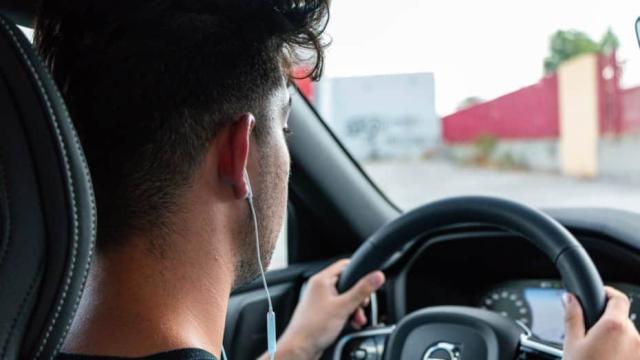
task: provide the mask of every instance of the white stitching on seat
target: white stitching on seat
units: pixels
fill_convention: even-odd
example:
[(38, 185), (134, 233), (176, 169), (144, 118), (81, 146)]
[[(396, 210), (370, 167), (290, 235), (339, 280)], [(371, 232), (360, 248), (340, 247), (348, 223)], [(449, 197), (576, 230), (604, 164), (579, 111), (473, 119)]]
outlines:
[(35, 356), (37, 359), (42, 352), (57, 321), (65, 301), (75, 267), (79, 235), (77, 209), (75, 197), (75, 189), (73, 185), (73, 180), (70, 168), (64, 141), (62, 137), (56, 117), (41, 80), (11, 28), (6, 22), (4, 18), (0, 16), (0, 23), (13, 40), (21, 55), (25, 63), (29, 68), (41, 92), (42, 98), (46, 104), (48, 113), (53, 120), (53, 124), (63, 157), (66, 173), (71, 190), (69, 193), (73, 212), (73, 244), (71, 256), (71, 265), (69, 271), (64, 277), (64, 284), (62, 296), (58, 303), (52, 320), (45, 334), (45, 336)]
[[(87, 190), (91, 206), (91, 233), (88, 256), (88, 260), (84, 270), (81, 282), (81, 288), (83, 289), (86, 283), (93, 255), (93, 251), (95, 243), (97, 226), (97, 213), (90, 173), (86, 159), (77, 135), (72, 125), (70, 125), (71, 133), (81, 164), (88, 187)], [(54, 356), (60, 349), (73, 321), (72, 317), (67, 323), (49, 359), (52, 360)], [(53, 90), (58, 98), (63, 100), (62, 95), (47, 71), (43, 75), (55, 86), (52, 86)], [(76, 297), (71, 313), (75, 314), (82, 296), (82, 290)], [(62, 109), (66, 117), (62, 121), (66, 120), (70, 121), (71, 118), (67, 108), (62, 100)]]
[[(91, 205), (91, 219), (92, 223), (91, 228), (91, 236), (88, 257), (88, 261), (84, 271), (81, 285), (84, 289), (88, 275), (93, 255), (94, 244), (96, 237), (97, 221), (96, 216), (97, 214), (90, 172), (80, 143), (77, 134), (73, 130), (73, 126), (71, 133), (77, 150), (88, 186), (88, 192)], [(60, 349), (74, 319), (70, 319), (67, 323), (59, 340), (50, 358), (52, 360), (53, 358), (53, 354), (56, 354)], [(76, 300), (72, 309), (72, 313), (75, 314), (82, 296), (82, 292), (80, 292), (76, 298)], [(71, 119), (67, 107), (63, 104), (62, 108), (67, 119)], [(61, 99), (63, 98), (57, 86), (53, 86), (56, 96)], [(45, 73), (45, 74), (53, 84), (55, 82), (49, 77), (49, 73)]]

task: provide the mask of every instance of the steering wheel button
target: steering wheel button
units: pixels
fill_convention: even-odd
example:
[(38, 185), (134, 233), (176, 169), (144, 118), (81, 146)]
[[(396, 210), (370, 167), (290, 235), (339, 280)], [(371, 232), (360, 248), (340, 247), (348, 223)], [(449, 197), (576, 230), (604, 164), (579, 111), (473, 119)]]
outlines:
[(440, 360), (453, 360), (450, 355), (448, 351), (442, 350), (437, 350), (431, 354), (429, 359), (431, 360), (435, 359)]
[(362, 349), (355, 349), (355, 350), (351, 352), (351, 359), (354, 360), (366, 360), (368, 355), (366, 350)]

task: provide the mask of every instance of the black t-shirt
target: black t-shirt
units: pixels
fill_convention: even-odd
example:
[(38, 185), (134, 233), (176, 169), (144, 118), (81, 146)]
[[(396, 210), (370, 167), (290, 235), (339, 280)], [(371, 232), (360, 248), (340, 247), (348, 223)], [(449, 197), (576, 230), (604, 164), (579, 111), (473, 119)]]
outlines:
[(94, 356), (74, 354), (68, 354), (64, 353), (60, 354), (56, 357), (56, 360), (132, 360), (136, 359), (137, 360), (217, 360), (217, 358), (212, 354), (204, 350), (198, 349), (179, 349), (138, 358), (104, 356)]

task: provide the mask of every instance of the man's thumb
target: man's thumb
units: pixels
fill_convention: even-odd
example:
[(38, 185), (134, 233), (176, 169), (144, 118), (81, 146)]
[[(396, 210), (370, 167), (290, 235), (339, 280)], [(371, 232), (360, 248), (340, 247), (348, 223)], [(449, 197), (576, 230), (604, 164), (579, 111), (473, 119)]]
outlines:
[(341, 295), (344, 301), (348, 311), (350, 313), (356, 310), (362, 303), (365, 299), (382, 286), (385, 280), (384, 274), (380, 271), (374, 271), (361, 279), (350, 289)]
[(571, 343), (583, 338), (585, 335), (585, 328), (583, 314), (581, 306), (577, 299), (573, 294), (565, 293), (562, 299), (565, 311), (565, 346), (569, 343)]

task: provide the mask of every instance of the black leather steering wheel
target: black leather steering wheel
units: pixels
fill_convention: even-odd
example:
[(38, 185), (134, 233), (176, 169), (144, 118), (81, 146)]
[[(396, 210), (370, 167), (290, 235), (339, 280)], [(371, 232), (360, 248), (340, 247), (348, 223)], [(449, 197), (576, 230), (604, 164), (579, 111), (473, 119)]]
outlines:
[[(494, 226), (522, 236), (544, 252), (557, 268), (566, 289), (575, 295), (582, 305), (587, 327), (591, 327), (600, 317), (606, 304), (603, 282), (595, 266), (584, 249), (572, 235), (556, 221), (541, 212), (512, 201), (489, 197), (474, 196), (451, 198), (428, 204), (406, 213), (382, 228), (369, 238), (353, 255), (351, 261), (338, 282), (338, 290), (342, 292), (354, 285), (361, 277), (383, 265), (390, 255), (399, 250), (402, 246), (428, 231), (462, 223), (480, 223)], [(440, 307), (421, 310), (407, 316), (397, 325), (387, 344), (385, 359), (413, 358), (417, 355), (429, 360), (428, 351), (442, 341), (452, 346), (451, 355), (456, 351), (473, 352), (472, 359), (513, 359), (520, 349), (523, 330), (512, 322), (496, 314), (483, 310), (465, 307)]]

